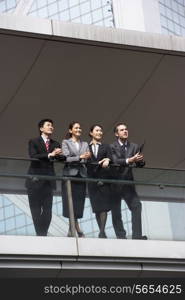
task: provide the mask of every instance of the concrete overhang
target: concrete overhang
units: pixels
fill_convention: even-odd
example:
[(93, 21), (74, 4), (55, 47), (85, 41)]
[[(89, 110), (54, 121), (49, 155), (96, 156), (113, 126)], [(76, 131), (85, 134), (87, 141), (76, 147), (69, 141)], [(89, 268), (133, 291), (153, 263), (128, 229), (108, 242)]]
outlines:
[(185, 88), (184, 80), (185, 74), (185, 38), (94, 26), (68, 23), (28, 17), (19, 17), (8, 15), (0, 15), (0, 113), (1, 139), (0, 156), (27, 157), (27, 143), (29, 138), (37, 135), (37, 122), (42, 118), (49, 117), (55, 121), (55, 138), (60, 141), (64, 138), (68, 125), (74, 119), (81, 123), (84, 134), (84, 139), (88, 139), (88, 128), (95, 123), (100, 123), (104, 126), (105, 142), (112, 142), (114, 138), (112, 127), (116, 123), (122, 121), (128, 124), (130, 139), (140, 144), (146, 138), (145, 158), (149, 167), (185, 168), (185, 145), (184, 132)]
[(133, 277), (137, 278), (148, 277), (184, 277), (185, 271), (185, 255), (184, 246), (185, 242), (169, 241), (116, 240), (106, 239), (88, 238), (84, 239), (60, 237), (44, 237), (22, 236), (0, 236), (1, 245), (0, 250), (0, 278), (5, 277), (58, 277), (98, 277), (102, 276), (111, 278), (116, 277)]

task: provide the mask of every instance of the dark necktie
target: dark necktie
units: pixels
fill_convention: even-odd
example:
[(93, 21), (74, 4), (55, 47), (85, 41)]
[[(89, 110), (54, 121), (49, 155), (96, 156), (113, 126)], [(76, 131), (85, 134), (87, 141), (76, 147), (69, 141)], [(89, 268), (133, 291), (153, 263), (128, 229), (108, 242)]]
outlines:
[(127, 148), (125, 144), (121, 145), (121, 151), (124, 158), (126, 157), (126, 152)]

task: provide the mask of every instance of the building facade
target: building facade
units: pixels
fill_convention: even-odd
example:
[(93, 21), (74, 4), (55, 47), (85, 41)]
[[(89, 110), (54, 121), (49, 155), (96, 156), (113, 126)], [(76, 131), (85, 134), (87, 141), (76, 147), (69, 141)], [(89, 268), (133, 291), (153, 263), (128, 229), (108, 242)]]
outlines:
[[(108, 0), (34, 0), (30, 1), (16, 0), (0, 0), (0, 13), (4, 14), (25, 15), (32, 17), (49, 19), (75, 23), (90, 24), (98, 26), (114, 27), (131, 30), (150, 32), (174, 35), (185, 36), (185, 0)], [(12, 197), (12, 195), (0, 195), (0, 234), (15, 235), (35, 235), (27, 202), (26, 196), (19, 195)], [(67, 221), (61, 217), (62, 213), (61, 197), (55, 197), (53, 208), (53, 219), (49, 234), (58, 236), (66, 234), (67, 226)], [(98, 228), (93, 214), (91, 210), (89, 199), (87, 197), (84, 217), (81, 224), (88, 237), (96, 237), (98, 234)], [(122, 209), (124, 224), (129, 237), (131, 236), (131, 218), (130, 214), (123, 200)], [(150, 202), (148, 208), (145, 204), (143, 211), (144, 234), (150, 235), (147, 218), (149, 214), (149, 206), (152, 207)], [(111, 238), (115, 237), (112, 227), (111, 217), (109, 213), (107, 225), (107, 235)], [(173, 239), (173, 233), (169, 230), (166, 238)], [(166, 207), (164, 207), (164, 212), (166, 211)], [(170, 224), (170, 219), (167, 223)]]

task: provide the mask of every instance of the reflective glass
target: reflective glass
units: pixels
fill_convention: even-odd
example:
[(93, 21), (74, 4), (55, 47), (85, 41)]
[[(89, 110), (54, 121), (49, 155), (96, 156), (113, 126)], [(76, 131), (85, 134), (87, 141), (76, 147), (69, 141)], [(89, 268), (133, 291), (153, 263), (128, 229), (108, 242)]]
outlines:
[(5, 219), (5, 230), (8, 231), (9, 231), (15, 228), (15, 219), (13, 218), (8, 218), (10, 219)]
[[(142, 207), (142, 223), (143, 235), (147, 235), (149, 239), (158, 240), (184, 240), (185, 232), (184, 218), (185, 212), (185, 171), (177, 170), (158, 169), (142, 168), (133, 168), (132, 170), (135, 181), (130, 183), (117, 180), (112, 169), (111, 173), (111, 177), (107, 186), (106, 178), (86, 178), (87, 181), (94, 182), (90, 191), (89, 183), (86, 183), (87, 192), (84, 206), (83, 217), (78, 220), (81, 227), (87, 237), (99, 237), (99, 228), (94, 210), (92, 204), (93, 191), (97, 192), (103, 195), (109, 185), (109, 194), (106, 194), (106, 199), (110, 198), (111, 207), (121, 192), (121, 214), (124, 227), (128, 239), (132, 239), (132, 220), (131, 213), (125, 192), (130, 186), (136, 193)], [(0, 201), (1, 199), (0, 218), (0, 233), (8, 235), (36, 235), (28, 199), (27, 190), (25, 183), (30, 160), (10, 160), (4, 161), (0, 160), (1, 175), (3, 171), (5, 175), (16, 170), (17, 174), (21, 176), (20, 180), (10, 177), (0, 177), (0, 190), (2, 186), (6, 194), (1, 194)], [(61, 187), (61, 164), (56, 163), (56, 175), (60, 177), (57, 182), (57, 188), (54, 194), (51, 223), (48, 232), (48, 236), (68, 236), (69, 218), (63, 216), (63, 208), (64, 200)], [(105, 229), (107, 238), (116, 238), (115, 228), (113, 228), (112, 215), (112, 208), (109, 208), (107, 221)], [(35, 175), (29, 179), (33, 180), (32, 184), (38, 189), (39, 175)], [(76, 178), (77, 181), (85, 179)], [(16, 191), (21, 192), (20, 196)], [(66, 201), (70, 200), (66, 197)]]
[(6, 206), (4, 210), (5, 218), (12, 217), (14, 214), (14, 209), (13, 205), (9, 205), (11, 206)]
[(86, 2), (80, 5), (81, 14), (85, 14), (89, 13), (90, 9), (90, 3), (88, 2)]
[(78, 5), (79, 4), (79, 0), (69, 0), (69, 5), (71, 6)]
[(80, 13), (79, 7), (74, 7), (70, 9), (70, 15), (71, 19), (73, 19), (77, 17), (79, 17)]

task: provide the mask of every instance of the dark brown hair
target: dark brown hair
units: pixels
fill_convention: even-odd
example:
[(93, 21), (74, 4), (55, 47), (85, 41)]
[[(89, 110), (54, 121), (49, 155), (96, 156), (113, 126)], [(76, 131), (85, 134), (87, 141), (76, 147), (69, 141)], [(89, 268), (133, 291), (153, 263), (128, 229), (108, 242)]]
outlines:
[(113, 131), (114, 129), (114, 133), (117, 133), (118, 131), (118, 127), (121, 125), (123, 125), (127, 127), (127, 125), (125, 123), (121, 122), (119, 123), (118, 123), (115, 125)]
[(68, 131), (65, 136), (65, 139), (69, 139), (73, 136), (72, 135), (69, 131), (70, 130), (72, 130), (74, 125), (77, 124), (81, 125), (80, 124), (78, 121), (73, 121), (69, 124), (68, 129)]

